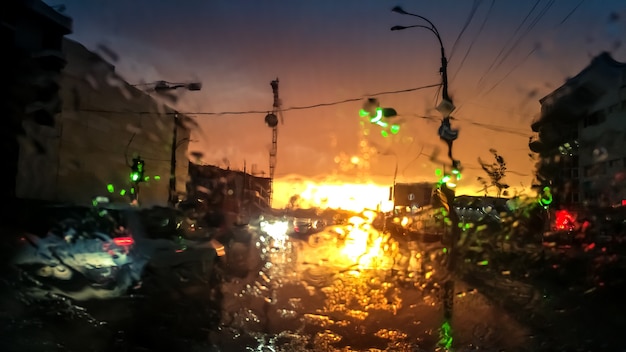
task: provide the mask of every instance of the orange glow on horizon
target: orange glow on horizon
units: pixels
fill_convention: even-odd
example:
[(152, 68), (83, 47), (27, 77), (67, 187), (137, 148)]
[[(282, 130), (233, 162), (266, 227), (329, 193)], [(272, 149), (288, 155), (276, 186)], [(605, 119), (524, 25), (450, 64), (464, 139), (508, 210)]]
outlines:
[(370, 183), (357, 184), (353, 183), (343, 183), (338, 181), (322, 183), (317, 183), (311, 180), (304, 180), (299, 182), (279, 180), (275, 180), (274, 185), (274, 208), (285, 208), (289, 203), (292, 196), (299, 195), (299, 199), (297, 205), (301, 208), (319, 208), (324, 209), (329, 208), (355, 211), (359, 212), (365, 209), (379, 209), (383, 211), (391, 210), (392, 203), (389, 199), (389, 186)]
[[(390, 184), (378, 184), (374, 182), (354, 183), (337, 181), (317, 182), (310, 179), (303, 179), (284, 178), (274, 180), (274, 198), (273, 208), (282, 209), (288, 206), (291, 198), (296, 195), (300, 197), (295, 204), (300, 208), (340, 209), (360, 212), (366, 209), (385, 211), (391, 211), (394, 203), (389, 199), (390, 193)], [(473, 185), (458, 185), (456, 195), (463, 195), (480, 196), (485, 194), (476, 191), (477, 187)]]

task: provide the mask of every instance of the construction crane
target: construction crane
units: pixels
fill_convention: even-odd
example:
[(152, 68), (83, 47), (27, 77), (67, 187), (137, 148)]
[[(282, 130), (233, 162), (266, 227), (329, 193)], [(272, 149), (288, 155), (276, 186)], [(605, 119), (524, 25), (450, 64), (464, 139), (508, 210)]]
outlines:
[(272, 130), (272, 145), (269, 154), (270, 185), (269, 196), (269, 203), (271, 207), (273, 197), (273, 186), (275, 169), (276, 165), (277, 153), (278, 116), (280, 116), (280, 121), (282, 125), (284, 121), (281, 109), (281, 102), (279, 98), (278, 88), (279, 82), (278, 78), (270, 82), (273, 94), (273, 105), (272, 112), (268, 113), (265, 118), (265, 122)]

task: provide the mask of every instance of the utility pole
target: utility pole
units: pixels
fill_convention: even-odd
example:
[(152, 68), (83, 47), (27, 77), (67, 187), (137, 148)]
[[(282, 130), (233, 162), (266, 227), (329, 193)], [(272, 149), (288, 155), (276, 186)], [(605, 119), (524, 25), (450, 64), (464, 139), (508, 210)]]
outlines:
[[(281, 114), (280, 108), (281, 104), (278, 91), (279, 81), (277, 77), (275, 80), (271, 81), (271, 85), (273, 93), (273, 107), (272, 112), (267, 114), (265, 118), (266, 123), (272, 130), (272, 146), (270, 150), (269, 157), (270, 181), (270, 189), (268, 193), (270, 206), (272, 205), (273, 197), (273, 186), (277, 155), (277, 138), (278, 114)], [(282, 114), (281, 116), (282, 121)]]
[[(178, 197), (176, 189), (176, 150), (179, 146), (178, 141), (178, 125), (180, 122), (178, 112), (174, 110), (173, 114), (172, 141), (171, 145), (170, 168), (168, 206), (175, 207), (178, 202)], [(151, 85), (153, 91), (162, 94), (182, 88), (191, 91), (200, 91), (202, 87), (201, 82), (174, 83), (161, 80), (152, 83), (136, 85), (135, 86)]]
[[(168, 192), (168, 198), (167, 202), (170, 207), (175, 207), (178, 202), (178, 195), (176, 189), (176, 149), (180, 146), (178, 143), (178, 125), (180, 122), (178, 112), (174, 110), (173, 114), (172, 140), (171, 145), (170, 168), (170, 172)], [(156, 82), (132, 85), (136, 87), (145, 86), (151, 86), (151, 89), (144, 91), (153, 91), (157, 93), (162, 94), (182, 88), (191, 91), (200, 91), (202, 87), (202, 82), (173, 83), (161, 80)]]
[(178, 202), (176, 188), (176, 158), (177, 140), (178, 118), (178, 112), (174, 112), (173, 117), (173, 128), (171, 150), (170, 174), (169, 183), (169, 194), (168, 203), (171, 207), (175, 207)]
[(452, 151), (453, 142), (458, 138), (458, 130), (451, 128), (450, 115), (455, 108), (453, 102), (448, 93), (447, 60), (442, 40), (438, 30), (430, 20), (420, 15), (407, 12), (399, 6), (395, 6), (391, 11), (404, 15), (416, 17), (428, 23), (428, 25), (395, 26), (390, 29), (394, 31), (411, 28), (420, 28), (428, 30), (435, 35), (440, 45), (441, 61), (440, 73), (442, 80), (442, 101), (436, 108), (442, 115), (442, 122), (438, 131), (439, 137), (448, 145), (448, 156), (452, 165), (452, 175), (445, 174), (439, 184), (439, 189), (442, 196), (441, 200), (447, 209), (451, 226), (449, 239), (445, 243), (448, 254), (447, 270), (449, 274), (444, 284), (443, 300), (444, 316), (444, 328), (441, 329), (442, 337), (441, 344), (446, 348), (452, 347), (452, 339), (449, 335), (450, 321), (452, 317), (455, 283), (453, 275), (456, 267), (458, 253), (457, 242), (460, 237), (459, 218), (454, 205), (456, 181), (460, 178), (460, 161), (453, 158)]

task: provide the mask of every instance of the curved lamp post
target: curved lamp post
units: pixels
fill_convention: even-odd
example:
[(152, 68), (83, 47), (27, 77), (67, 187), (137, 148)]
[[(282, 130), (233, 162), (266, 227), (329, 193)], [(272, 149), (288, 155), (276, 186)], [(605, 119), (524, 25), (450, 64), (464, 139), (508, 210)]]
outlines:
[[(442, 40), (438, 30), (434, 24), (429, 20), (422, 16), (408, 12), (396, 5), (391, 11), (401, 14), (416, 17), (428, 23), (428, 25), (395, 26), (391, 28), (392, 32), (412, 28), (420, 28), (427, 29), (435, 35), (439, 43), (441, 52), (441, 65), (440, 72), (442, 79), (442, 102), (437, 106), (437, 110), (443, 115), (442, 123), (439, 129), (439, 136), (448, 144), (448, 155), (452, 162), (452, 170), (453, 174), (458, 174), (458, 169), (460, 166), (460, 162), (452, 157), (452, 143), (458, 136), (458, 130), (451, 129), (450, 120), (450, 114), (454, 111), (455, 107), (448, 93), (447, 60)], [(459, 219), (454, 207), (455, 190), (445, 182), (440, 182), (440, 191), (445, 197), (445, 201), (448, 206), (451, 223), (451, 234), (448, 245), (449, 251), (447, 267), (450, 274), (455, 270), (456, 258), (456, 242), (460, 236)], [(448, 321), (452, 315), (452, 311), (454, 295), (454, 281), (450, 277), (444, 284), (444, 314), (445, 320), (444, 324), (449, 324), (441, 329), (443, 334), (448, 336), (443, 331), (449, 331), (450, 326)], [(446, 347), (450, 347), (452, 339), (443, 338)]]
[[(169, 189), (168, 204), (173, 207), (178, 203), (176, 191), (176, 149), (186, 141), (191, 141), (187, 138), (178, 141), (177, 131), (179, 122), (178, 112), (174, 112), (173, 117), (173, 132), (172, 136), (170, 168)], [(152, 83), (155, 92), (161, 93), (182, 88), (192, 91), (197, 91), (201, 90), (202, 86), (201, 82), (179, 83), (172, 83), (161, 80)]]
[[(176, 193), (176, 149), (186, 141), (191, 141), (188, 137), (179, 141), (177, 139), (177, 130), (179, 122), (178, 112), (176, 110), (173, 114), (173, 130), (171, 148), (171, 165), (169, 187), (168, 204), (172, 207), (176, 205), (178, 201)], [(153, 91), (162, 94), (166, 92), (182, 88), (191, 91), (200, 91), (202, 87), (202, 82), (173, 83), (161, 80), (155, 82), (130, 85), (136, 87), (152, 87), (144, 90), (146, 92)]]
[[(400, 26), (398, 25), (391, 28), (392, 31), (402, 30), (412, 28), (423, 28), (432, 32), (436, 37), (440, 45), (441, 57), (441, 65), (440, 72), (442, 76), (442, 81), (443, 85), (442, 94), (443, 102), (449, 103), (448, 112), (448, 116), (455, 108), (455, 107), (448, 93), (447, 64), (447, 59), (445, 53), (445, 49), (441, 37), (437, 28), (431, 21), (424, 17), (419, 15), (410, 13), (403, 10), (400, 6), (396, 6), (391, 10), (394, 12), (419, 18), (427, 22), (429, 26), (422, 25)], [(441, 112), (443, 113), (445, 118), (445, 112)]]
[(448, 144), (448, 155), (451, 160), (453, 169), (457, 169), (460, 165), (459, 161), (454, 159), (452, 155), (452, 143), (458, 136), (458, 130), (452, 129), (450, 122), (450, 115), (456, 108), (448, 92), (448, 82), (447, 67), (448, 61), (445, 54), (445, 49), (439, 32), (435, 25), (428, 19), (420, 15), (409, 13), (397, 5), (391, 11), (401, 14), (416, 17), (426, 21), (429, 25), (392, 26), (391, 31), (397, 31), (412, 28), (420, 28), (427, 29), (435, 35), (440, 45), (441, 57), (441, 65), (440, 72), (442, 79), (442, 102), (437, 106), (437, 110), (443, 115), (442, 123), (439, 129), (439, 136)]

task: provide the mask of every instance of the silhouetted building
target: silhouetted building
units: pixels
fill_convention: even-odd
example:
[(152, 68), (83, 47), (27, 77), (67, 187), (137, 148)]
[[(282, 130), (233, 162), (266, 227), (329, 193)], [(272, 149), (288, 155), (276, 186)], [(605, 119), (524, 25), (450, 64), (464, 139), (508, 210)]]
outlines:
[[(10, 0), (4, 3), (0, 12), (0, 35), (2, 47), (2, 90), (0, 94), (0, 110), (3, 114), (4, 123), (0, 131), (4, 166), (0, 183), (3, 199), (15, 198), (19, 155), (24, 151), (20, 144), (30, 143), (37, 153), (45, 153), (44, 147), (28, 139), (24, 132), (23, 124), (28, 123), (39, 126), (55, 126), (55, 115), (61, 110), (61, 100), (58, 93), (59, 86), (58, 79), (59, 73), (66, 63), (62, 53), (62, 41), (64, 36), (71, 33), (72, 20), (39, 0)], [(48, 170), (39, 170), (43, 173)]]
[[(143, 91), (136, 88), (118, 76), (113, 65), (102, 57), (74, 41), (65, 38), (63, 42), (63, 50), (67, 59), (67, 64), (61, 76), (61, 95), (64, 101), (63, 108), (54, 126), (44, 126), (25, 122), (24, 127), (34, 144), (24, 144), (20, 159), (19, 177), (17, 187), (20, 198), (39, 199), (80, 204), (91, 204), (93, 198), (106, 195), (112, 202), (129, 203), (133, 186), (130, 175), (133, 158), (140, 157), (144, 162), (144, 181), (139, 184), (138, 200), (142, 206), (167, 205), (170, 194), (172, 148), (176, 148), (176, 191), (184, 195), (188, 161), (186, 153), (190, 130), (181, 125), (177, 125), (177, 142), (173, 143), (175, 120), (187, 118)], [(37, 145), (43, 146), (43, 153), (30, 147)]]
[(603, 53), (593, 59), (589, 65), (578, 74), (553, 92), (540, 100), (541, 106), (541, 117), (530, 126), (537, 135), (528, 145), (532, 151), (539, 154), (540, 160), (537, 166), (537, 175), (541, 187), (550, 186), (556, 204), (581, 204), (610, 205), (619, 203), (626, 198), (624, 187), (626, 155), (626, 64), (615, 61), (608, 53)]
[(394, 207), (402, 207), (417, 208), (426, 206), (431, 204), (431, 199), (434, 187), (434, 184), (429, 182), (421, 182), (419, 183), (395, 183), (393, 190), (393, 195)]
[(189, 180), (187, 184), (187, 192), (188, 200), (200, 200), (207, 204), (208, 208), (234, 214), (242, 214), (246, 216), (254, 216), (270, 209), (270, 191), (271, 185), (270, 178), (254, 176), (246, 172), (220, 168), (216, 166), (189, 163)]

